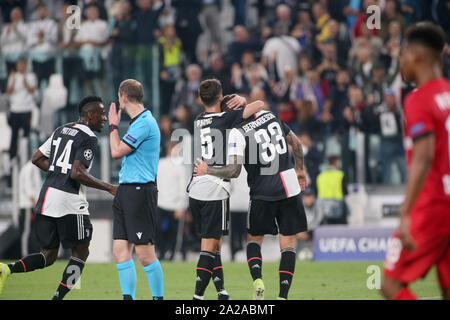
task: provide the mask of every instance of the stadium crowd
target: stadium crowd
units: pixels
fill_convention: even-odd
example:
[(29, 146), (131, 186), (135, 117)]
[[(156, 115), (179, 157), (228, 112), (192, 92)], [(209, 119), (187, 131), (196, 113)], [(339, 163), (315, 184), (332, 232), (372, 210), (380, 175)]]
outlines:
[[(184, 128), (193, 131), (193, 120), (202, 110), (197, 91), (201, 79), (216, 78), (222, 82), (224, 95), (234, 93), (246, 96), (248, 101), (261, 100), (299, 135), (303, 145), (310, 187), (308, 195), (317, 195), (316, 179), (325, 167), (329, 156), (340, 158), (343, 173), (348, 183), (357, 181), (356, 154), (357, 133), (364, 133), (365, 183), (402, 184), (406, 178), (402, 135), (402, 98), (410, 90), (401, 80), (398, 61), (403, 32), (408, 25), (421, 20), (431, 20), (441, 25), (448, 34), (450, 30), (450, 1), (400, 0), (197, 0), (77, 0), (68, 1), (46, 0), (2, 0), (0, 4), (2, 22), (0, 39), (1, 57), (0, 88), (9, 100), (8, 122), (12, 131), (9, 153), (10, 160), (16, 156), (18, 133), (22, 127), (25, 137), (32, 130), (38, 131), (43, 139), (57, 125), (74, 118), (77, 101), (84, 95), (95, 93), (108, 101), (114, 101), (118, 86), (123, 79), (136, 77), (145, 87), (145, 104), (159, 121), (162, 136), (161, 157), (165, 157), (173, 129)], [(372, 28), (367, 11), (369, 5), (378, 5), (381, 10), (380, 29)], [(444, 76), (450, 77), (450, 46), (446, 47), (444, 59)], [(40, 110), (40, 120), (33, 119), (36, 110)], [(77, 9), (83, 18), (77, 26)], [(235, 13), (229, 20), (224, 12)]]

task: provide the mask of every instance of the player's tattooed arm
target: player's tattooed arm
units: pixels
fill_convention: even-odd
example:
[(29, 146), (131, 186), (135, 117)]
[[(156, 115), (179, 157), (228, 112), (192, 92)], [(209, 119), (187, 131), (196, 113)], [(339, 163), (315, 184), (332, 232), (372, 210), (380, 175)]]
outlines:
[(224, 166), (218, 167), (208, 166), (203, 160), (197, 159), (198, 161), (194, 168), (194, 176), (199, 176), (207, 174), (215, 176), (224, 179), (236, 178), (239, 177), (243, 165), (239, 162), (239, 158), (236, 156), (231, 156), (229, 159), (229, 164)]
[(31, 158), (32, 163), (42, 170), (44, 171), (48, 171), (50, 163), (49, 162), (49, 158), (48, 158), (38, 149), (39, 150), (35, 150)]
[(75, 160), (72, 166), (70, 177), (75, 180), (84, 185), (90, 187), (106, 191), (113, 195), (115, 195), (117, 191), (117, 186), (112, 185), (108, 183), (96, 178), (89, 173), (85, 165), (79, 160)]
[(307, 184), (306, 174), (304, 168), (304, 157), (303, 148), (300, 141), (296, 135), (291, 131), (286, 135), (286, 142), (291, 146), (294, 157), (295, 163), (295, 168), (301, 189), (305, 191)]
[(295, 169), (298, 170), (304, 170), (304, 155), (302, 146), (300, 141), (296, 135), (291, 131), (290, 131), (286, 137), (286, 139), (287, 143), (291, 146), (295, 161)]

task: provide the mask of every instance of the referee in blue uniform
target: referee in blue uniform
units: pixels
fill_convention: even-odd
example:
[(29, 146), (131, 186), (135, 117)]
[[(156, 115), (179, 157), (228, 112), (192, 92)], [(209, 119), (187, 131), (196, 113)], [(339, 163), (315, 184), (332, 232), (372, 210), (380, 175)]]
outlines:
[[(122, 165), (119, 175), (119, 187), (113, 203), (114, 220), (113, 231), (113, 252), (118, 271), (123, 299), (135, 299), (136, 277), (136, 272), (132, 254), (134, 248), (147, 276), (151, 291), (154, 300), (163, 299), (163, 272), (159, 261), (156, 256), (154, 244), (156, 237), (157, 188), (156, 181), (160, 147), (160, 132), (157, 122), (150, 111), (143, 106), (143, 87), (137, 80), (127, 79), (121, 83), (118, 92), (120, 106), (118, 111), (114, 102), (110, 105), (109, 115), (111, 156), (115, 159), (122, 158)], [(130, 126), (121, 141), (117, 129), (123, 109), (131, 118)]]

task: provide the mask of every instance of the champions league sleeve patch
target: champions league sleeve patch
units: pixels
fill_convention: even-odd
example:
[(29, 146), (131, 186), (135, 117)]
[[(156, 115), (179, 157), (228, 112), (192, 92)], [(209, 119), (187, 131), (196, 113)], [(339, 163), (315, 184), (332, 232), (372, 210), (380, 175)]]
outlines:
[(83, 154), (85, 159), (88, 161), (90, 161), (92, 159), (93, 155), (93, 151), (90, 149), (86, 149)]

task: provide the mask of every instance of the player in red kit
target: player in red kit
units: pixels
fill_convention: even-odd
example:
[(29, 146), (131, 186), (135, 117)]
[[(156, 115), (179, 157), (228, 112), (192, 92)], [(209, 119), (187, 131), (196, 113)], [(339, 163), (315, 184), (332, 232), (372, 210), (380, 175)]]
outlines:
[(436, 266), (440, 285), (444, 299), (450, 299), (450, 96), (450, 82), (442, 76), (441, 56), (445, 43), (445, 36), (441, 28), (430, 23), (420, 23), (410, 27), (407, 31), (401, 53), (400, 64), (402, 73), (406, 81), (415, 83), (418, 87), (406, 96), (404, 105), (405, 123), (405, 146), (407, 150), (408, 176), (404, 202), (400, 210), (400, 224), (389, 245), (384, 265), (384, 278), (381, 290), (386, 299), (407, 300), (417, 299), (408, 287), (409, 284), (426, 275), (432, 266)]

